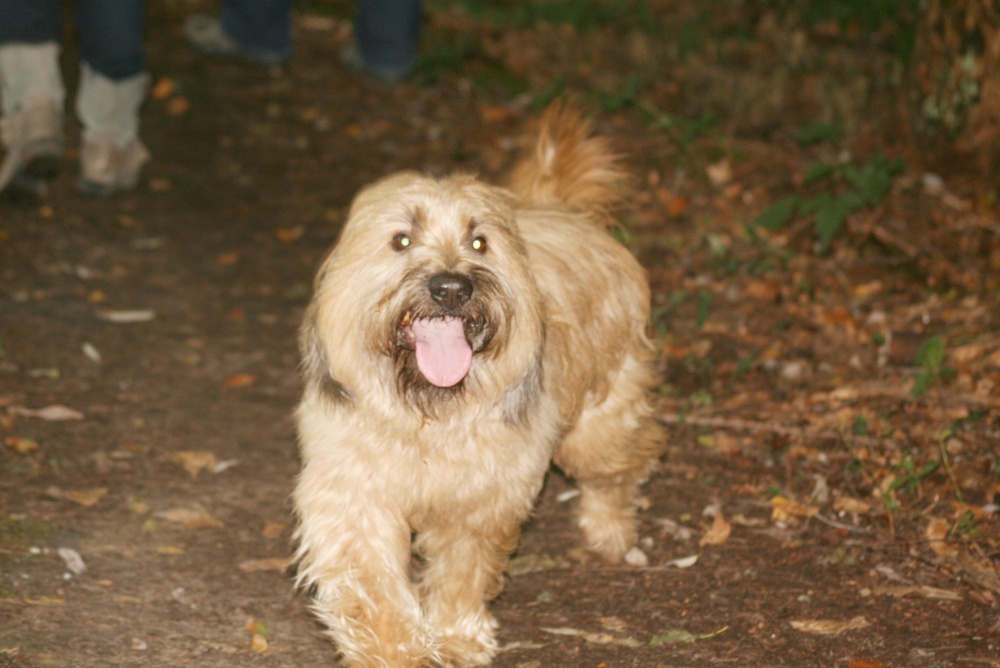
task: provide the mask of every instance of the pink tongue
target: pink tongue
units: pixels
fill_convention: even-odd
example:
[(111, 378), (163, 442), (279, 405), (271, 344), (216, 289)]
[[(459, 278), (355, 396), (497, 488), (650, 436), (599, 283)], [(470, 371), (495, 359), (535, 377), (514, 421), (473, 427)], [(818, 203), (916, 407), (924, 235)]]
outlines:
[(412, 322), (418, 368), (429, 382), (440, 387), (450, 387), (461, 381), (469, 372), (472, 359), (472, 351), (465, 337), (463, 321), (458, 318), (446, 318), (419, 319)]

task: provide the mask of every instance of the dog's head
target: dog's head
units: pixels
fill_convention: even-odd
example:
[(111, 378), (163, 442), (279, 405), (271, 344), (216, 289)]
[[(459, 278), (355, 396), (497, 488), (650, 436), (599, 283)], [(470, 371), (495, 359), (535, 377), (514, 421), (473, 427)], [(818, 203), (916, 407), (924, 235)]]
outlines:
[(437, 180), (405, 172), (380, 181), (358, 194), (340, 238), (317, 278), (315, 295), (302, 333), (307, 373), (342, 400), (349, 400), (356, 392), (392, 391), (426, 414), (435, 414), (467, 392), (475, 392), (478, 400), (526, 401), (526, 387), (540, 384), (540, 355), (544, 334), (541, 299), (529, 269), (524, 245), (515, 223), (510, 193), (463, 175)]

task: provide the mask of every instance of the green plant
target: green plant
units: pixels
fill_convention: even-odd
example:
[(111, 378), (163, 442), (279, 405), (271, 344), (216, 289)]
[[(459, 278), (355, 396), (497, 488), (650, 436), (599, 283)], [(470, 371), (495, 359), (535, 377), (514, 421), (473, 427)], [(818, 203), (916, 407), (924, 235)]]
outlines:
[(944, 366), (946, 355), (946, 347), (940, 335), (934, 335), (923, 342), (915, 358), (915, 362), (921, 369), (920, 374), (916, 377), (910, 390), (911, 397), (918, 398), (924, 396), (937, 380), (949, 378), (954, 374), (953, 370)]
[(816, 162), (806, 169), (803, 186), (823, 185), (824, 189), (812, 196), (793, 194), (780, 199), (756, 218), (754, 224), (764, 229), (775, 230), (782, 228), (797, 216), (812, 217), (821, 252), (826, 252), (850, 215), (865, 208), (878, 206), (888, 192), (893, 178), (903, 170), (904, 164), (900, 158), (891, 160), (880, 154), (875, 154), (866, 164)]
[(941, 465), (941, 460), (932, 460), (924, 463), (918, 469), (910, 453), (905, 453), (899, 464), (895, 468), (896, 476), (888, 488), (887, 494), (900, 489), (906, 493), (914, 493), (922, 480), (936, 471)]

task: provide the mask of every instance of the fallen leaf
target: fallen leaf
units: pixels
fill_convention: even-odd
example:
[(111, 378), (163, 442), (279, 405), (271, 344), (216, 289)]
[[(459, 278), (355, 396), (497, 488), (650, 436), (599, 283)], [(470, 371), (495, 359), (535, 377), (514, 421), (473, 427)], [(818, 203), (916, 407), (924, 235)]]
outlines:
[(959, 550), (958, 545), (947, 542), (948, 535), (950, 531), (950, 522), (941, 518), (934, 518), (929, 523), (925, 531), (925, 537), (928, 541), (930, 547), (939, 557), (947, 559), (957, 557)]
[(563, 557), (544, 554), (536, 555), (524, 555), (516, 557), (510, 561), (508, 571), (511, 576), (517, 576), (535, 572), (569, 568), (571, 565), (569, 561)]
[(666, 566), (671, 566), (683, 569), (693, 566), (698, 560), (699, 556), (698, 554), (687, 557), (675, 559), (666, 562)]
[(818, 635), (839, 635), (848, 631), (859, 630), (871, 625), (864, 616), (857, 616), (849, 620), (845, 621), (829, 620), (794, 620), (790, 621), (790, 625), (795, 629), (803, 632)]
[(173, 80), (168, 77), (161, 77), (150, 90), (150, 98), (154, 100), (164, 100), (170, 97), (174, 92), (176, 87)]
[(263, 537), (269, 540), (275, 540), (282, 537), (288, 525), (286, 522), (268, 522), (265, 526), (261, 533)]
[(288, 558), (265, 558), (261, 559), (247, 560), (237, 565), (242, 572), (248, 573), (270, 571), (284, 572), (291, 564), (292, 560)]
[(694, 642), (697, 638), (695, 635), (687, 631), (678, 629), (672, 629), (655, 636), (650, 640), (650, 645), (672, 644), (683, 643), (689, 643)]
[(106, 310), (96, 312), (99, 319), (118, 324), (129, 324), (152, 321), (155, 317), (155, 311), (151, 310)]
[(108, 488), (92, 488), (80, 490), (75, 490), (65, 491), (53, 486), (46, 489), (45, 494), (51, 498), (63, 500), (68, 500), (86, 507), (91, 507), (100, 501), (108, 493)]
[(215, 259), (216, 264), (223, 266), (230, 266), (234, 265), (238, 262), (240, 255), (238, 251), (232, 251), (217, 255)]
[(149, 181), (149, 189), (153, 192), (163, 193), (172, 190), (172, 181), (165, 178), (151, 178)]
[(800, 517), (812, 517), (819, 513), (819, 509), (815, 507), (805, 505), (779, 495), (773, 498), (771, 502), (772, 506), (772, 522), (785, 522), (796, 521)]
[(861, 499), (847, 496), (836, 497), (833, 503), (833, 510), (837, 512), (847, 512), (856, 515), (860, 515), (868, 513), (871, 509), (871, 504)]
[(879, 594), (889, 595), (898, 598), (902, 598), (909, 595), (914, 594), (933, 600), (943, 600), (960, 601), (964, 599), (959, 592), (923, 585), (885, 585), (887, 586), (876, 587), (875, 592)]
[(208, 451), (180, 451), (174, 453), (174, 457), (183, 467), (192, 478), (197, 478), (201, 471), (205, 469), (212, 469), (218, 464), (215, 455)]
[(619, 617), (612, 616), (608, 617), (603, 617), (598, 620), (606, 631), (620, 633), (624, 632), (627, 628), (627, 623)]
[(34, 417), (49, 421), (80, 420), (84, 418), (83, 414), (75, 410), (62, 405), (55, 404), (39, 409), (32, 409), (21, 407), (13, 407), (11, 410), (16, 414), (28, 417)]
[(478, 109), (482, 120), (488, 122), (500, 122), (509, 120), (512, 116), (512, 112), (507, 106), (499, 105), (480, 104)]
[(251, 648), (255, 653), (262, 654), (268, 652), (268, 642), (266, 638), (259, 634), (255, 633), (252, 637), (251, 644)]
[(178, 556), (183, 554), (186, 552), (182, 547), (169, 545), (167, 546), (161, 546), (157, 548), (157, 553), (162, 555), (171, 556)]
[(228, 388), (241, 388), (253, 385), (256, 381), (256, 376), (249, 374), (242, 373), (240, 374), (234, 374), (223, 379), (222, 386)]
[(731, 533), (732, 527), (725, 519), (721, 511), (715, 514), (712, 526), (699, 541), (699, 546), (714, 545), (721, 545), (727, 541)]
[(13, 449), (17, 453), (22, 455), (37, 451), (40, 449), (39, 444), (33, 439), (17, 437), (7, 437), (4, 441), (7, 446)]
[(166, 111), (169, 116), (174, 117), (182, 116), (190, 111), (191, 105), (190, 101), (185, 96), (176, 96), (169, 100), (166, 105)]
[(730, 162), (727, 158), (713, 164), (709, 165), (705, 169), (706, 173), (711, 181), (716, 187), (720, 187), (724, 186), (730, 182), (732, 178), (732, 171)]
[(189, 529), (220, 528), (224, 526), (222, 522), (204, 510), (195, 508), (176, 508), (166, 511), (160, 515), (163, 519), (175, 523), (180, 524)]
[(591, 644), (604, 645), (615, 645), (633, 648), (641, 647), (642, 643), (632, 638), (617, 638), (608, 633), (595, 633), (567, 627), (559, 628), (542, 628), (541, 630), (551, 634), (578, 637)]
[(729, 628), (727, 625), (717, 630), (706, 634), (694, 634), (688, 631), (680, 629), (672, 629), (652, 637), (649, 643), (652, 646), (663, 644), (689, 643), (714, 637), (725, 633)]
[(632, 566), (641, 567), (648, 566), (649, 562), (647, 555), (637, 546), (633, 546), (624, 556), (624, 562)]
[(300, 225), (291, 228), (283, 227), (277, 228), (275, 231), (275, 235), (278, 240), (284, 243), (289, 243), (298, 240), (304, 234), (305, 228)]
[(79, 553), (71, 548), (59, 548), (57, 552), (65, 563), (68, 570), (75, 575), (80, 575), (87, 570), (86, 564)]
[(876, 661), (862, 660), (855, 660), (848, 663), (848, 668), (884, 668), (884, 664), (880, 662)]
[(32, 598), (26, 597), (23, 599), (25, 603), (29, 605), (48, 606), (53, 606), (62, 605), (66, 602), (63, 598), (55, 597), (44, 596), (37, 598)]

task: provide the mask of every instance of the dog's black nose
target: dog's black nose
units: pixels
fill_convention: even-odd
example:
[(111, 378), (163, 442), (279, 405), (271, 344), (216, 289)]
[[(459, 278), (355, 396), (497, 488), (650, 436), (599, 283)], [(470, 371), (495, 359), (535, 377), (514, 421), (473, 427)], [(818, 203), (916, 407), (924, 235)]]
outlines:
[(468, 301), (473, 292), (473, 286), (470, 280), (462, 275), (450, 273), (441, 273), (431, 277), (428, 284), (429, 290), (434, 301), (444, 307), (450, 309), (455, 309)]

